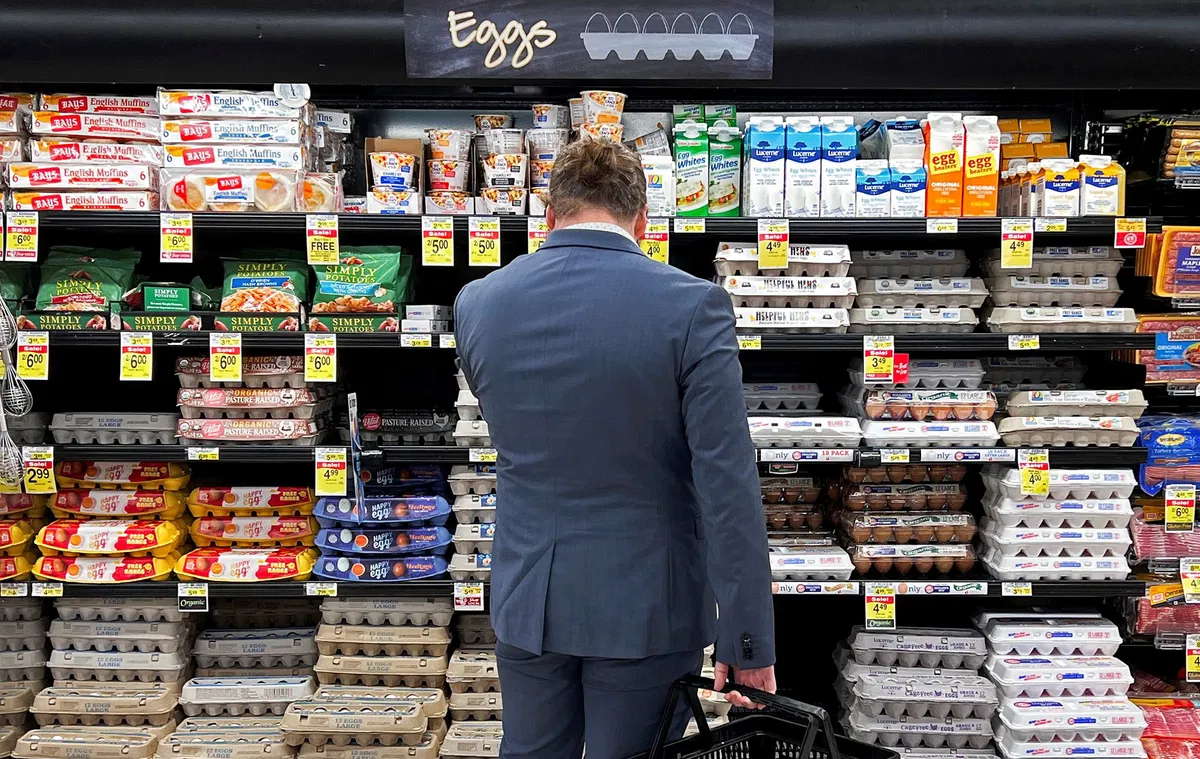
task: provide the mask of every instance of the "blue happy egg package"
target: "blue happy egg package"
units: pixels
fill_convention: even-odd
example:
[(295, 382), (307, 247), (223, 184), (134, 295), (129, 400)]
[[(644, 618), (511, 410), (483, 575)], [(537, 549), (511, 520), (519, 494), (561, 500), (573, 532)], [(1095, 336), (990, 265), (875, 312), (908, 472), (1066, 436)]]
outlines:
[(452, 541), (451, 533), (445, 527), (433, 527), (410, 529), (358, 529), (346, 527), (329, 527), (319, 530), (315, 544), (321, 549), (323, 554), (336, 553), (347, 555), (388, 555), (413, 554), (444, 555)]
[(433, 556), (401, 557), (366, 559), (359, 559), (343, 556), (323, 555), (317, 561), (313, 571), (314, 576), (333, 581), (366, 582), (398, 582), (432, 578), (445, 573), (448, 566), (444, 558)]
[(341, 497), (326, 497), (319, 500), (314, 508), (313, 515), (322, 528), (341, 526), (347, 527), (401, 525), (409, 527), (432, 526), (444, 526), (451, 511), (450, 503), (442, 496), (423, 496), (419, 497), (365, 497), (360, 508), (352, 499)]

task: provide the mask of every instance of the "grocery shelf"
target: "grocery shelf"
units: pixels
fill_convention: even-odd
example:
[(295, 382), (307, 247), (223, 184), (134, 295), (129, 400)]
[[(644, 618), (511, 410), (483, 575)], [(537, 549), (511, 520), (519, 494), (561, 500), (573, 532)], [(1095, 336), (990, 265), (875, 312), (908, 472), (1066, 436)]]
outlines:
[(772, 589), (774, 596), (805, 595), (864, 595), (869, 584), (890, 583), (898, 596), (936, 596), (1033, 598), (1042, 597), (1072, 598), (1139, 597), (1145, 593), (1146, 583), (1139, 580), (1079, 580), (1019, 582), (1004, 582), (986, 578), (916, 578), (899, 580), (891, 576), (880, 578), (852, 578), (847, 581), (823, 581), (801, 580), (789, 582), (774, 582)]
[[(207, 583), (208, 598), (269, 598), (273, 599), (319, 597), (331, 586), (336, 586), (336, 595), (361, 597), (380, 596), (451, 596), (454, 591), (454, 582), (449, 579), (417, 580), (396, 583), (326, 582), (314, 577), (306, 581), (285, 581), (240, 583), (216, 582)], [(139, 598), (177, 598), (179, 581), (143, 581), (121, 584), (44, 583), (4, 583), (0, 585), (6, 597), (30, 597), (44, 594), (48, 584), (52, 598), (61, 586), (61, 597), (84, 598), (130, 597)]]
[[(370, 332), (366, 333), (337, 333), (337, 348), (417, 348), (405, 338), (429, 338), (429, 348), (452, 347), (453, 342), (450, 335), (405, 335), (395, 332)], [(52, 346), (62, 346), (115, 347), (120, 345), (120, 330), (51, 330), (48, 335)], [(294, 331), (275, 331), (271, 332), (241, 332), (243, 348), (298, 349), (304, 349), (304, 332)], [(208, 348), (211, 331), (153, 332), (154, 347)]]
[[(68, 444), (54, 446), (56, 460), (155, 461), (181, 461), (196, 460), (189, 451), (192, 447), (180, 445), (132, 445)], [(218, 461), (240, 463), (299, 463), (315, 461), (315, 447), (307, 446), (264, 444), (237, 444), (216, 446)], [(428, 463), (468, 463), (471, 448), (452, 446), (421, 445), (417, 446), (380, 446), (385, 460), (395, 462)], [(349, 445), (334, 436), (326, 441), (323, 445), (334, 447)]]

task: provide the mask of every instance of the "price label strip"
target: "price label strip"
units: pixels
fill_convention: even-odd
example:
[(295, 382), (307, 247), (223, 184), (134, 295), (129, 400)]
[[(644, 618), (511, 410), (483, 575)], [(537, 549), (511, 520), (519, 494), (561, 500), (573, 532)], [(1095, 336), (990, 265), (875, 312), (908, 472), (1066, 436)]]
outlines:
[(214, 332), (209, 335), (210, 349), (210, 382), (235, 382), (240, 383), (242, 379), (242, 337), (240, 333), (218, 333)]
[(740, 350), (762, 350), (762, 339), (761, 335), (738, 335), (737, 339)]
[(209, 609), (208, 583), (178, 583), (177, 590), (178, 608), (180, 612), (197, 613), (206, 613)]
[(1040, 350), (1040, 335), (1008, 335), (1008, 349), (1013, 351), (1020, 350)]
[(51, 494), (57, 492), (56, 481), (54, 475), (54, 451), (52, 446), (27, 446), (22, 448), (24, 486), (26, 494)]
[(336, 597), (338, 594), (338, 584), (335, 582), (305, 582), (305, 595), (317, 597)]
[(863, 340), (864, 381), (869, 384), (894, 384), (895, 354), (893, 336), (886, 336), (866, 335)]
[(19, 331), (17, 346), (17, 375), (23, 380), (48, 380), (49, 362), (49, 333), (44, 331)]
[(4, 260), (8, 262), (36, 262), (38, 253), (39, 219), (37, 212), (8, 212), (5, 216), (5, 247)]
[(194, 254), (194, 228), (193, 215), (189, 213), (161, 213), (160, 218), (160, 263), (192, 263)]
[(926, 234), (957, 234), (958, 230), (958, 218), (927, 218)]
[(785, 269), (788, 263), (789, 237), (790, 226), (787, 219), (758, 219), (758, 256), (760, 269), (764, 268), (773, 269)]
[(867, 583), (865, 589), (865, 621), (867, 629), (882, 630), (889, 630), (896, 629), (896, 610), (895, 606), (896, 594), (895, 586), (890, 583)]
[(1187, 634), (1185, 640), (1185, 653), (1186, 657), (1185, 668), (1185, 678), (1187, 683), (1200, 682), (1200, 634)]
[(496, 463), (497, 459), (497, 452), (495, 448), (471, 448), (469, 451), (469, 463)]
[(676, 217), (674, 220), (674, 232), (677, 234), (704, 234), (706, 231), (706, 220), (702, 217)]
[(316, 484), (316, 496), (347, 496), (347, 481), (348, 453), (346, 448), (334, 447), (318, 447), (315, 452)]
[(549, 232), (548, 222), (545, 217), (529, 216), (527, 223), (528, 246), (527, 249), (528, 254), (536, 253), (545, 242)]
[(0, 583), (0, 598), (16, 598), (27, 597), (29, 589), (27, 583), (21, 582), (16, 582), (12, 583)]
[(483, 584), (478, 582), (455, 582), (454, 587), (454, 611), (469, 611), (480, 612), (485, 611)]
[(1063, 233), (1067, 231), (1067, 220), (1064, 218), (1053, 218), (1039, 217), (1034, 220), (1035, 228), (1035, 233)]
[(1049, 496), (1049, 476), (1048, 449), (1017, 449), (1018, 466), (1020, 473), (1020, 491), (1021, 495), (1044, 497)]
[(433, 344), (433, 339), (431, 334), (420, 334), (406, 333), (401, 335), (401, 346), (405, 348), (430, 348)]
[(1147, 220), (1143, 218), (1117, 218), (1114, 225), (1114, 247), (1121, 248), (1140, 248), (1146, 246)]
[(151, 381), (153, 374), (153, 334), (144, 332), (122, 332), (120, 336), (120, 361), (119, 380), (124, 381)]
[(187, 448), (187, 459), (190, 461), (219, 461), (219, 447), (213, 446), (207, 447), (191, 446)]
[(312, 265), (337, 265), (340, 260), (338, 217), (332, 214), (306, 214), (306, 236), (307, 264)]
[(1024, 218), (1003, 218), (1001, 222), (1001, 269), (1018, 268), (1032, 268), (1033, 240), (1033, 226), (1032, 219)]
[(1004, 597), (1031, 597), (1033, 594), (1031, 582), (1003, 582), (1001, 585), (1001, 595)]
[(331, 333), (305, 333), (305, 382), (335, 382), (337, 375), (337, 356), (336, 335)]
[(1196, 506), (1196, 494), (1197, 490), (1195, 484), (1167, 484), (1164, 489), (1165, 523), (1165, 532), (1193, 532), (1195, 528)]
[(31, 584), (31, 596), (37, 598), (59, 598), (63, 597), (63, 583), (59, 582), (35, 582)]
[(454, 266), (454, 233), (453, 216), (422, 216), (422, 266)]
[(665, 264), (669, 263), (669, 248), (670, 244), (668, 219), (663, 218), (652, 218), (648, 220), (644, 235), (640, 241), (640, 245), (644, 253), (652, 259)]
[(500, 218), (495, 216), (471, 216), (469, 220), (469, 266), (500, 267), (501, 261)]

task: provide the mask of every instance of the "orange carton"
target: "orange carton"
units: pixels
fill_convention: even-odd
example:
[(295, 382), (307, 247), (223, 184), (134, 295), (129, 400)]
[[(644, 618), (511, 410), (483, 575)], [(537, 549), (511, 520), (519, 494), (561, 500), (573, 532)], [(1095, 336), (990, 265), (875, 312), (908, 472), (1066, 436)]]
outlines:
[(1068, 158), (1069, 155), (1066, 143), (1058, 142), (1048, 142), (1032, 145), (1035, 155), (1038, 159), (1051, 158)]
[(965, 132), (965, 162), (962, 216), (996, 216), (998, 205), (998, 185), (1000, 166), (1000, 133), (997, 116), (967, 116), (963, 121)]
[(926, 141), (925, 162), (928, 178), (926, 202), (926, 215), (930, 217), (958, 217), (962, 215), (965, 135), (961, 113), (930, 113), (924, 127)]
[(1050, 118), (1024, 118), (1019, 120), (1019, 128), (1017, 131), (1024, 133), (1048, 133), (1052, 132), (1052, 126)]
[(1035, 156), (1035, 149), (1033, 145), (1022, 143), (1013, 143), (1000, 146), (1001, 159), (1009, 160), (1021, 158), (1026, 159), (1033, 159)]
[(1017, 133), (1021, 131), (1019, 125), (1019, 120), (1014, 118), (1005, 118), (1003, 119), (998, 119), (998, 127), (1002, 133)]

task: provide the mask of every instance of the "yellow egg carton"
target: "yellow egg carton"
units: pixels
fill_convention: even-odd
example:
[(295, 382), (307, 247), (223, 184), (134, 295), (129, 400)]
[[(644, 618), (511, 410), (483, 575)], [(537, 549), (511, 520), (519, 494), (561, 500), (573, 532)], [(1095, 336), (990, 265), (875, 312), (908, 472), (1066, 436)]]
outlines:
[(35, 542), (45, 556), (115, 556), (119, 555), (165, 557), (175, 553), (187, 535), (186, 524), (172, 521), (99, 519), (80, 520), (64, 519), (52, 522), (39, 532)]
[(319, 556), (314, 549), (298, 546), (275, 548), (250, 548), (206, 547), (193, 550), (176, 561), (175, 572), (182, 579), (221, 582), (257, 582), (277, 580), (304, 580), (308, 578)]
[(50, 510), (55, 517), (61, 519), (79, 518), (176, 520), (183, 516), (186, 510), (186, 500), (183, 493), (164, 490), (100, 489), (69, 488), (59, 490), (50, 502)]
[(92, 584), (119, 584), (147, 580), (167, 580), (178, 558), (178, 554), (170, 554), (164, 557), (133, 557), (45, 556), (37, 559), (32, 569), (33, 575), (40, 580)]
[(21, 555), (9, 556), (0, 556), (0, 581), (9, 582), (24, 581), (30, 579), (31, 570), (38, 558), (36, 553), (29, 552)]
[(269, 487), (252, 487), (235, 486), (231, 487), (197, 487), (188, 494), (187, 503), (189, 510), (194, 517), (217, 516), (308, 516), (312, 514), (316, 499), (311, 488), (287, 486)]
[(0, 519), (34, 519), (44, 517), (49, 496), (43, 495), (32, 495), (21, 493), (2, 493), (0, 497)]
[(36, 529), (30, 520), (19, 519), (21, 520), (0, 520), (0, 555), (7, 556), (17, 556), (25, 553), (30, 542), (36, 533)]
[(190, 480), (190, 469), (184, 464), (169, 462), (115, 462), (93, 461), (64, 461), (56, 464), (55, 472), (59, 488), (86, 488), (152, 490), (164, 490), (177, 491), (186, 488)]
[(318, 526), (311, 516), (205, 516), (194, 519), (189, 529), (193, 542), (198, 546), (252, 547), (261, 546), (312, 546), (315, 542)]

